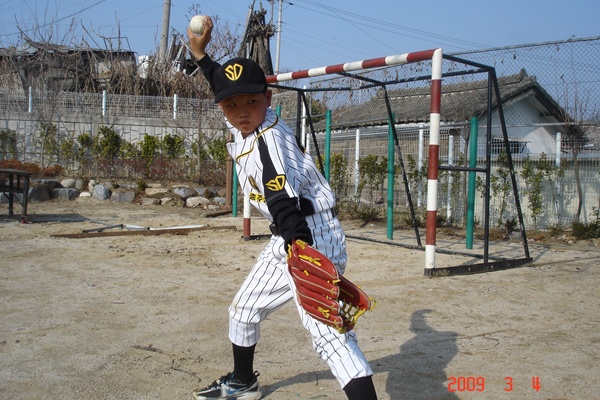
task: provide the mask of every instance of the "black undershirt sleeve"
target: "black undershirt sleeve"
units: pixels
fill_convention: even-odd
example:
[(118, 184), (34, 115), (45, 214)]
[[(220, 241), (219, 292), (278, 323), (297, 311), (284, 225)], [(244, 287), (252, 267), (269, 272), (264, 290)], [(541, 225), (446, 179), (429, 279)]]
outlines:
[(279, 231), (285, 242), (286, 247), (291, 244), (293, 240), (299, 239), (312, 245), (313, 243), (312, 235), (305, 218), (301, 211), (297, 207), (298, 202), (296, 198), (286, 197), (268, 205), (269, 210), (274, 219), (274, 223), (278, 227)]
[(215, 72), (220, 66), (220, 64), (212, 59), (207, 53), (203, 58), (197, 61), (197, 65), (201, 68), (203, 74), (208, 82), (214, 94), (214, 82), (213, 77)]
[(313, 241), (311, 232), (304, 215), (299, 206), (299, 199), (296, 197), (290, 197), (285, 189), (286, 179), (286, 175), (278, 175), (271, 159), (266, 142), (263, 137), (259, 137), (258, 144), (263, 170), (264, 193), (268, 209), (273, 218), (273, 222), (277, 227), (286, 244), (286, 248), (293, 240), (298, 239), (302, 240), (312, 245)]

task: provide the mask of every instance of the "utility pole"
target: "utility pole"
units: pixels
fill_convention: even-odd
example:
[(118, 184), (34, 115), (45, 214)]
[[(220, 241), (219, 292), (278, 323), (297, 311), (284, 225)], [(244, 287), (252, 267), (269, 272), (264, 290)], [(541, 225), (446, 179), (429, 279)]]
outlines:
[(276, 53), (276, 57), (275, 74), (279, 74), (280, 50), (281, 40), (282, 18), (282, 6), (283, 0), (279, 0), (278, 21), (277, 36)]
[(159, 60), (162, 64), (162, 62), (166, 61), (166, 56), (168, 44), (169, 36), (170, 14), (171, 4), (171, 0), (164, 0), (163, 14), (162, 25), (162, 30), (160, 43), (159, 54)]

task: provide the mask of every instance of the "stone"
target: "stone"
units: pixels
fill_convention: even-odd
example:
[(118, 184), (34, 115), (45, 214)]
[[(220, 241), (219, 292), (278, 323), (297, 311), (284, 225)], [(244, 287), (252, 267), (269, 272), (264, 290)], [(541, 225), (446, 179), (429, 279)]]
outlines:
[(52, 190), (52, 197), (53, 199), (62, 200), (73, 200), (79, 197), (80, 191), (74, 188), (57, 188)]
[(116, 183), (108, 181), (109, 182), (103, 182), (103, 185), (108, 189), (112, 191), (113, 190), (119, 188), (119, 185)]
[(135, 191), (125, 190), (117, 190), (112, 192), (111, 197), (111, 201), (115, 202), (126, 203), (131, 203), (135, 200), (136, 195)]
[(98, 200), (106, 200), (110, 199), (111, 195), (111, 191), (102, 184), (96, 184), (92, 192), (92, 198)]
[(173, 193), (179, 196), (183, 199), (186, 199), (193, 196), (197, 194), (196, 191), (183, 187), (178, 187), (173, 190)]
[(71, 178), (69, 178), (61, 181), (60, 183), (63, 188), (75, 188), (76, 180)]
[(160, 204), (164, 206), (182, 207), (184, 206), (184, 202), (182, 199), (175, 197), (165, 197), (160, 200)]
[(166, 194), (170, 192), (170, 190), (165, 188), (152, 188), (150, 187), (145, 190), (145, 194), (148, 196), (158, 196)]
[(28, 201), (31, 202), (41, 202), (50, 200), (50, 193), (48, 187), (45, 185), (35, 185), (29, 189), (28, 197)]
[(192, 208), (200, 206), (205, 206), (210, 204), (210, 200), (204, 197), (197, 196), (195, 197), (191, 197), (186, 200), (186, 206)]
[(62, 187), (60, 183), (58, 181), (45, 179), (40, 179), (35, 182), (45, 186), (50, 190), (52, 190), (56, 188)]
[(159, 205), (161, 204), (161, 200), (159, 199), (146, 197), (142, 197), (144, 198), (141, 198), (141, 204), (144, 205)]

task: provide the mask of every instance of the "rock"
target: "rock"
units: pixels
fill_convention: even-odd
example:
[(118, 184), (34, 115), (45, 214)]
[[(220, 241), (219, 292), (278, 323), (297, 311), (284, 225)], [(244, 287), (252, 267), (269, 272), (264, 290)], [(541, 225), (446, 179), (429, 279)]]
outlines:
[(137, 184), (119, 184), (119, 187), (120, 189), (135, 190), (139, 187), (138, 186)]
[(58, 181), (45, 179), (41, 179), (36, 181), (36, 183), (42, 184), (48, 188), (48, 190), (53, 190), (53, 189), (62, 187), (60, 183)]
[(158, 196), (166, 194), (170, 192), (170, 190), (165, 188), (152, 188), (150, 187), (145, 190), (145, 194), (148, 196)]
[(111, 197), (111, 201), (115, 202), (128, 203), (132, 203), (134, 200), (136, 195), (135, 191), (127, 190), (117, 190), (112, 192)]
[(211, 198), (217, 196), (218, 194), (216, 190), (212, 188), (198, 188), (194, 190), (199, 194), (199, 195), (207, 198)]
[(71, 178), (69, 178), (61, 181), (60, 184), (61, 184), (63, 188), (75, 188), (76, 182), (76, 180)]
[(28, 201), (31, 202), (41, 202), (50, 200), (50, 194), (47, 186), (45, 185), (35, 185), (29, 189), (28, 197)]
[(185, 202), (181, 199), (176, 197), (165, 197), (160, 200), (160, 204), (164, 206), (176, 206), (183, 207)]
[[(19, 202), (22, 201), (22, 197), (23, 197), (21, 193), (14, 193), (13, 196), (13, 206), (16, 206), (18, 201)], [(4, 204), (9, 202), (8, 195), (7, 195), (2, 192), (0, 192), (0, 202)]]
[(193, 196), (197, 194), (196, 191), (183, 187), (178, 187), (173, 190), (173, 193), (179, 196), (183, 199), (186, 199)]
[(52, 190), (52, 197), (53, 199), (62, 200), (72, 200), (76, 199), (79, 195), (80, 191), (74, 188), (57, 188)]
[(102, 184), (96, 184), (92, 192), (92, 198), (96, 199), (97, 200), (108, 200), (111, 196), (111, 191)]
[(80, 179), (77, 179), (75, 183), (75, 188), (81, 191), (82, 191), (87, 188), (84, 188), (84, 180)]
[(144, 197), (141, 200), (141, 204), (144, 205), (159, 205), (161, 204), (161, 200), (160, 199)]
[(82, 193), (81, 191), (79, 197), (82, 198), (91, 198), (92, 194), (88, 191), (83, 191)]
[(103, 185), (108, 189), (112, 191), (113, 190), (119, 188), (119, 185), (116, 183), (112, 182), (108, 181), (110, 182), (104, 182)]
[(208, 205), (210, 204), (210, 200), (204, 197), (197, 196), (195, 197), (191, 197), (186, 200), (186, 206), (191, 208), (196, 207), (203, 205), (203, 206)]
[(221, 205), (225, 205), (227, 201), (226, 198), (216, 196), (218, 197), (213, 198), (213, 200), (216, 204)]

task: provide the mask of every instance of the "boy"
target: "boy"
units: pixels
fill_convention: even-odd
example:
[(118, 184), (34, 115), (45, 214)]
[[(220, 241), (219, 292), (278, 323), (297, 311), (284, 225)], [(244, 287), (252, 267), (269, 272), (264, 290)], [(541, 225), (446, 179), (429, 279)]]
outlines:
[[(303, 150), (290, 130), (270, 108), (272, 92), (267, 89), (266, 78), (260, 66), (252, 60), (240, 58), (229, 60), (222, 66), (215, 62), (205, 53), (213, 27), (211, 19), (207, 17), (203, 34), (198, 36), (188, 29), (191, 50), (209, 83), (235, 141), (228, 144), (228, 152), (235, 161), (239, 180), (244, 195), (272, 224), (273, 235), (229, 307), (229, 335), (233, 348), (234, 370), (203, 389), (194, 391), (194, 399), (260, 399), (262, 394), (253, 365), (255, 347), (260, 337), (260, 321), (295, 297), (295, 288), (287, 266), (287, 247), (293, 240), (300, 239), (310, 244), (329, 258), (343, 274), (347, 258), (344, 233), (334, 212), (335, 200), (332, 190), (309, 156)], [(350, 400), (376, 400), (371, 368), (358, 346), (354, 331), (342, 334), (308, 316), (296, 301), (303, 325), (312, 336), (314, 349), (329, 365), (334, 375)]]

